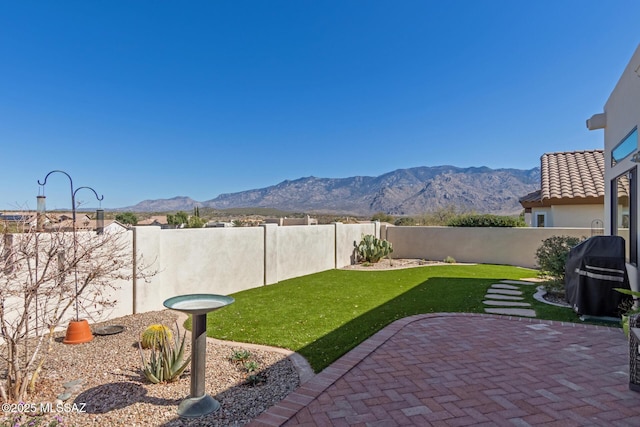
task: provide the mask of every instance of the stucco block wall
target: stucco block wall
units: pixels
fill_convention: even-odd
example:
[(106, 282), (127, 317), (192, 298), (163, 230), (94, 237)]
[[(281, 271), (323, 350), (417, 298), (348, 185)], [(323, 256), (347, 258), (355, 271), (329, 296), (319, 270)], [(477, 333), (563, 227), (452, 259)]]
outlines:
[(335, 268), (335, 225), (311, 225), (310, 226), (278, 227), (278, 245), (277, 252), (278, 260), (277, 265), (279, 281), (308, 274)]
[(376, 223), (356, 224), (351, 224), (347, 225), (336, 222), (336, 268), (340, 268), (345, 266), (354, 264), (356, 262), (355, 255), (355, 248), (354, 243), (357, 244), (361, 241), (364, 235), (376, 235)]
[(137, 280), (135, 285), (134, 310), (140, 312), (163, 309), (163, 300), (179, 294), (200, 293), (227, 294), (259, 286), (264, 283), (264, 230), (260, 227), (234, 228), (213, 228), (170, 230), (162, 230), (158, 227), (136, 227), (136, 252), (144, 255), (144, 260), (155, 261), (153, 268), (159, 269), (158, 273), (147, 282), (143, 280)]
[[(90, 323), (93, 322), (105, 321), (110, 319), (124, 316), (132, 313), (133, 289), (133, 280), (120, 279), (112, 281), (113, 289), (106, 290), (105, 294), (109, 300), (116, 302), (112, 307), (105, 307), (98, 312), (92, 312), (90, 308), (87, 308), (87, 317)], [(125, 231), (117, 230), (121, 237), (126, 243), (128, 249), (126, 254), (132, 261), (130, 266), (134, 267), (134, 247), (133, 242), (135, 233), (131, 230)], [(132, 271), (127, 273), (133, 275)]]
[(575, 228), (516, 228), (428, 227), (399, 227), (387, 227), (386, 234), (394, 249), (392, 258), (417, 258), (429, 260), (441, 261), (448, 256), (453, 257), (457, 262), (505, 264), (532, 268), (536, 268), (535, 253), (544, 239), (556, 235), (566, 235), (578, 237), (590, 237), (591, 229)]

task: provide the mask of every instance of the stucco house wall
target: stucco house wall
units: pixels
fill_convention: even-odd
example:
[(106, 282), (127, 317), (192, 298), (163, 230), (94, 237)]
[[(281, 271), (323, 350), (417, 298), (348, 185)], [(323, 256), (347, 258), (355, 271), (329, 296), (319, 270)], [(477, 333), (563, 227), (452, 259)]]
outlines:
[(558, 227), (563, 228), (567, 227), (590, 228), (594, 226), (597, 220), (604, 222), (604, 204), (584, 204), (580, 205), (556, 205), (548, 207), (543, 207), (531, 208), (531, 213), (526, 215), (525, 221), (529, 227), (537, 227), (536, 219), (538, 214), (545, 214), (545, 227)]
[(555, 227), (577, 227), (590, 228), (594, 225), (593, 221), (598, 220), (603, 221), (604, 215), (604, 204), (592, 205), (586, 205), (557, 205), (551, 207), (551, 213), (552, 223), (548, 226)]
[[(587, 122), (587, 127), (591, 130), (604, 129), (605, 185), (606, 192), (604, 216), (605, 234), (614, 234), (618, 233), (614, 226), (617, 222), (611, 213), (616, 211), (613, 205), (612, 198), (613, 190), (612, 183), (615, 178), (628, 171), (636, 169), (636, 177), (640, 177), (636, 168), (639, 161), (637, 136), (633, 149), (629, 155), (613, 164), (612, 160), (612, 152), (621, 141), (640, 125), (640, 45), (638, 45), (630, 60), (604, 106), (603, 113), (594, 114)], [(631, 256), (628, 261), (627, 270), (630, 276), (632, 288), (638, 289), (638, 261), (637, 249), (631, 248), (627, 251), (628, 256), (635, 252), (635, 257)], [(638, 241), (640, 225), (636, 216), (635, 224), (630, 228), (633, 235), (628, 237), (627, 245)], [(631, 195), (631, 202), (636, 212), (640, 211), (640, 196), (637, 192), (640, 186), (636, 186), (636, 193)]]

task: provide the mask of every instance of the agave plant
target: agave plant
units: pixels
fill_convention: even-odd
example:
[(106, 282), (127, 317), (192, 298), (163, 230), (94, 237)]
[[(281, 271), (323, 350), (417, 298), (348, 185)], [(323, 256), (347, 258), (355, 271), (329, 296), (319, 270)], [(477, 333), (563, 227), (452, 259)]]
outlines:
[(180, 340), (180, 332), (176, 325), (177, 334), (172, 341), (167, 334), (161, 334), (158, 345), (151, 347), (151, 352), (148, 362), (145, 358), (142, 350), (142, 346), (139, 342), (139, 349), (142, 362), (142, 369), (145, 376), (149, 381), (155, 384), (166, 382), (172, 382), (178, 379), (190, 363), (191, 359), (191, 354), (184, 362), (184, 348), (186, 335), (182, 335), (182, 340)]

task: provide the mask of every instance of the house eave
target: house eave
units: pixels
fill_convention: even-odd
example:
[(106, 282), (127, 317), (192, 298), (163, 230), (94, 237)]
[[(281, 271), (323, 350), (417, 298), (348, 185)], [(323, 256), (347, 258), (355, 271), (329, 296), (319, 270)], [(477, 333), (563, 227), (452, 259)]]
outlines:
[(545, 198), (541, 200), (537, 201), (520, 202), (522, 206), (526, 209), (534, 208), (549, 207), (561, 205), (563, 206), (576, 205), (604, 205), (604, 196), (592, 197), (583, 197), (561, 198)]

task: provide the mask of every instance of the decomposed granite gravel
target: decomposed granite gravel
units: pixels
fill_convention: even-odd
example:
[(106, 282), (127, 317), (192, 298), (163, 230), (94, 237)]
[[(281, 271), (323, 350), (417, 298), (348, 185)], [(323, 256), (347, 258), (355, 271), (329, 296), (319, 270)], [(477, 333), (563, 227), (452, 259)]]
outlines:
[[(35, 394), (29, 397), (27, 403), (51, 403), (51, 409), (44, 417), (48, 419), (60, 418), (65, 426), (235, 426), (247, 424), (262, 412), (282, 399), (300, 384), (298, 372), (285, 352), (262, 348), (250, 348), (251, 358), (258, 366), (257, 374), (266, 381), (256, 385), (247, 384), (247, 369), (241, 364), (230, 359), (234, 352), (246, 349), (239, 344), (228, 344), (207, 340), (206, 392), (221, 403), (221, 408), (215, 413), (195, 419), (181, 418), (177, 416), (177, 407), (190, 393), (190, 372), (188, 368), (177, 382), (151, 385), (142, 374), (140, 355), (137, 344), (141, 333), (149, 324), (160, 323), (171, 325), (175, 331), (176, 319), (180, 325), (184, 319), (179, 313), (168, 310), (127, 316), (91, 326), (121, 325), (125, 328), (123, 332), (113, 335), (97, 336), (89, 343), (70, 345), (62, 343), (62, 334), (57, 336), (41, 374)], [(191, 353), (190, 336), (187, 332), (185, 356)], [(0, 425), (11, 414), (5, 412), (0, 415)]]

